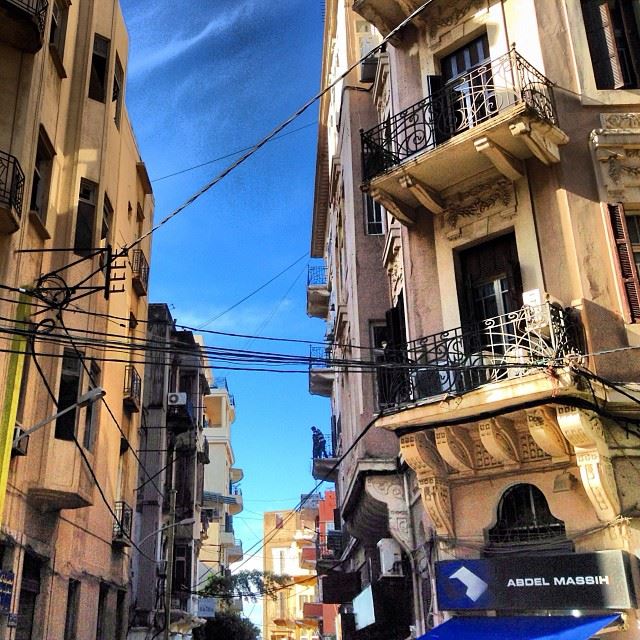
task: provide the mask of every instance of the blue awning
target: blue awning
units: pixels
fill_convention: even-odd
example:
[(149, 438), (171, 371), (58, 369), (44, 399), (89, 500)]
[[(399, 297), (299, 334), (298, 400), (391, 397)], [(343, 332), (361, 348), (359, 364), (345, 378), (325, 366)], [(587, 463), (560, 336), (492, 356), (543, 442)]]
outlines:
[(619, 618), (619, 614), (601, 616), (584, 616), (580, 617), (564, 616), (471, 617), (458, 617), (450, 620), (421, 636), (418, 640), (586, 640), (607, 625)]

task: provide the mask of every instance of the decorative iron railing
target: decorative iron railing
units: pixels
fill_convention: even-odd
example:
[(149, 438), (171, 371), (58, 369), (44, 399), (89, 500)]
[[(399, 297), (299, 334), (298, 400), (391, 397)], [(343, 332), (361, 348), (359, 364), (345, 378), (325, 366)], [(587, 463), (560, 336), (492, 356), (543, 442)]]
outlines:
[(405, 350), (385, 351), (385, 357), (377, 368), (378, 397), (381, 408), (393, 409), (401, 405), (445, 394), (463, 394), (488, 383), (530, 375), (560, 360), (577, 357), (582, 353), (577, 326), (567, 311), (556, 305), (548, 303), (537, 307), (526, 306), (510, 313), (485, 320), (477, 324), (438, 333), (407, 343)]
[(219, 389), (223, 389), (227, 391), (229, 402), (232, 406), (235, 406), (235, 400), (233, 395), (229, 391), (228, 383), (226, 377), (216, 377), (214, 381), (213, 388)]
[(133, 515), (133, 508), (123, 501), (116, 501), (114, 510), (116, 518), (113, 524), (113, 538), (114, 542), (126, 542), (131, 539)]
[(326, 369), (330, 368), (331, 352), (331, 346), (310, 345), (309, 365), (309, 369)]
[(308, 266), (308, 273), (307, 286), (321, 286), (327, 284), (327, 267), (323, 265), (321, 266)]
[(140, 295), (146, 295), (148, 290), (149, 266), (146, 258), (142, 250), (134, 250), (132, 260), (132, 271), (133, 285), (136, 291)]
[(475, 127), (514, 105), (524, 103), (540, 119), (551, 124), (557, 124), (556, 112), (551, 82), (518, 54), (514, 49), (505, 55), (481, 64), (449, 82), (443, 89), (389, 118), (377, 126), (361, 134), (364, 179), (368, 180), (422, 151), (435, 148), (460, 133)]
[(24, 192), (24, 185), (25, 179), (24, 174), (17, 159), (13, 156), (0, 151), (0, 205), (14, 209), (18, 217), (21, 217)]
[(127, 365), (125, 368), (125, 375), (123, 391), (123, 395), (126, 403), (133, 404), (138, 407), (140, 406), (141, 396), (141, 387), (142, 383), (141, 376), (133, 365)]
[(8, 0), (9, 3), (28, 13), (34, 17), (38, 26), (39, 31), (42, 35), (44, 31), (48, 4), (47, 0)]
[(330, 459), (335, 457), (333, 443), (331, 434), (325, 434), (318, 430), (316, 431), (312, 431), (312, 459)]

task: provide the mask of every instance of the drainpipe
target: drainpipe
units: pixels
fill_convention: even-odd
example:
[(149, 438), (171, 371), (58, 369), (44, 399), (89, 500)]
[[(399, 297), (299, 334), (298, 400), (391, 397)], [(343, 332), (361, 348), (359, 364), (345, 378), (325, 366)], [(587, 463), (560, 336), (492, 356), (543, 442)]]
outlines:
[(416, 622), (416, 637), (423, 635), (426, 631), (425, 619), (423, 606), (422, 589), (417, 563), (414, 556), (414, 552), (416, 548), (416, 540), (414, 528), (411, 521), (411, 506), (407, 473), (402, 474), (403, 479), (404, 497), (409, 519), (409, 527), (411, 534), (411, 548), (408, 555), (411, 568), (413, 604)]

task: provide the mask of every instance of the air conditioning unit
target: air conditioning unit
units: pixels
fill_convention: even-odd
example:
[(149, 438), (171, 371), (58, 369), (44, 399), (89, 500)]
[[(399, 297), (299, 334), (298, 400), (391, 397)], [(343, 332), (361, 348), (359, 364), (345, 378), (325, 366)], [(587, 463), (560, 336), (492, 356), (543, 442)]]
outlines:
[(168, 394), (168, 406), (182, 406), (186, 405), (187, 401), (187, 396), (186, 392), (172, 392)]
[(392, 538), (382, 538), (377, 544), (380, 560), (381, 577), (403, 577), (402, 558), (401, 548), (398, 542)]

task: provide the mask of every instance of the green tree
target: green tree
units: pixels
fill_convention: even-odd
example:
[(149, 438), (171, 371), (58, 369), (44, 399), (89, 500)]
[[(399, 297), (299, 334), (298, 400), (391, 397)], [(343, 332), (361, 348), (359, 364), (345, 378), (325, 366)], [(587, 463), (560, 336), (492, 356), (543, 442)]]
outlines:
[(235, 612), (222, 611), (216, 613), (215, 617), (207, 621), (205, 625), (194, 630), (194, 640), (257, 640), (260, 632), (259, 628), (246, 618), (243, 618)]
[(275, 599), (277, 592), (287, 585), (291, 584), (291, 577), (284, 575), (277, 575), (257, 570), (244, 570), (233, 574), (229, 573), (212, 575), (200, 592), (200, 596), (214, 596), (228, 605), (235, 598), (242, 597), (254, 602), (263, 596)]

